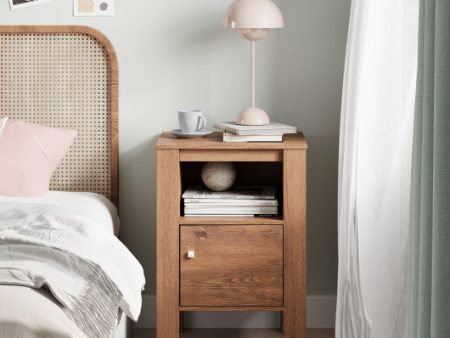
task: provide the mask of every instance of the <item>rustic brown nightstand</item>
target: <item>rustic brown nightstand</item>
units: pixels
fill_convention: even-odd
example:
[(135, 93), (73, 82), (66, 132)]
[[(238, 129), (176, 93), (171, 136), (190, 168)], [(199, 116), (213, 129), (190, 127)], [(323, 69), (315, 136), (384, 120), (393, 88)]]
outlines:
[[(192, 139), (178, 139), (164, 132), (157, 143), (157, 338), (179, 338), (183, 311), (277, 311), (282, 313), (282, 328), (285, 338), (306, 338), (306, 164), (307, 144), (302, 134), (285, 135), (283, 143), (222, 143), (220, 133), (215, 133), (206, 138)], [(210, 218), (183, 216), (181, 194), (188, 186), (201, 184), (200, 175), (202, 164), (211, 161), (235, 162), (238, 170), (238, 185), (276, 185), (279, 191), (280, 215), (276, 217)], [(187, 259), (186, 252), (194, 248), (196, 253), (195, 259)]]

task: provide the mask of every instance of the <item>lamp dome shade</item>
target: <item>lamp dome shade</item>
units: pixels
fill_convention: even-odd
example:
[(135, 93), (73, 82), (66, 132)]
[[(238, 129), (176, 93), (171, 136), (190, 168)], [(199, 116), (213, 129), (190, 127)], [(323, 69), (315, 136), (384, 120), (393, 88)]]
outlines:
[(276, 4), (271, 0), (235, 0), (228, 9), (225, 20), (225, 26), (238, 29), (265, 29), (280, 28), (284, 27), (284, 21), (282, 13)]

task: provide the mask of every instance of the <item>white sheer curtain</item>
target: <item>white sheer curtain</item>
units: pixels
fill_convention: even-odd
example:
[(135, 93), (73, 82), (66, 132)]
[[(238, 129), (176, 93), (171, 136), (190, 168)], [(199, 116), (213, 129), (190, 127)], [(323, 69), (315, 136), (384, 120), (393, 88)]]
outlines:
[(336, 338), (401, 338), (406, 336), (406, 279), (410, 181), (413, 126), (417, 62), (418, 0), (353, 0), (348, 39), (341, 122), (339, 181), (339, 254), (338, 297), (336, 327)]

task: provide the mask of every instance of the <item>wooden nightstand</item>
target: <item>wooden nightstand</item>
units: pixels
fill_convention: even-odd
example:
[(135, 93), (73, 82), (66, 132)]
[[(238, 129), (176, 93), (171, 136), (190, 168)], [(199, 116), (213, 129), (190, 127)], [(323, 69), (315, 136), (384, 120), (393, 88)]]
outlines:
[[(306, 338), (306, 160), (307, 144), (302, 134), (285, 136), (284, 143), (223, 143), (219, 133), (200, 139), (177, 139), (167, 133), (163, 133), (157, 143), (157, 338), (175, 338), (180, 336), (180, 319), (185, 311), (277, 311), (282, 313), (282, 326), (285, 338)], [(201, 164), (211, 161), (228, 161), (236, 163), (238, 174), (237, 185), (277, 185), (281, 204), (279, 217), (223, 218), (183, 217), (181, 194), (189, 185), (200, 184)], [(188, 250), (196, 250), (195, 259), (187, 259)]]

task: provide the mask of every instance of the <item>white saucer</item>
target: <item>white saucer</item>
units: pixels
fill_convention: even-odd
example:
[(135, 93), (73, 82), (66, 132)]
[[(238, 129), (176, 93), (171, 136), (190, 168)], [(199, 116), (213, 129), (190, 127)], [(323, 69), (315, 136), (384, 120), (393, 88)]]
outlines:
[(204, 129), (200, 131), (193, 133), (183, 133), (181, 129), (175, 129), (171, 131), (172, 134), (180, 138), (194, 138), (203, 137), (212, 133), (214, 131), (212, 131), (208, 129)]

